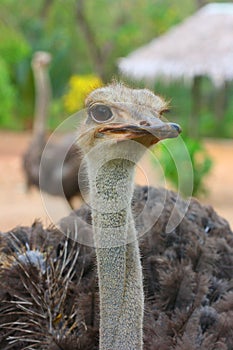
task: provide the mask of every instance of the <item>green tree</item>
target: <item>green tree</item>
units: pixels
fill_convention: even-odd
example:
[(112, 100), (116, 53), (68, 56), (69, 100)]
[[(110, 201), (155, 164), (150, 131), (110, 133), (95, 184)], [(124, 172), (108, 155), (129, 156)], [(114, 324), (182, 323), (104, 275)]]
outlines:
[(19, 102), (17, 89), (18, 85), (18, 74), (17, 65), (29, 54), (30, 50), (28, 45), (26, 41), (22, 35), (11, 27), (0, 22), (0, 98), (1, 102), (0, 117), (0, 122), (2, 126), (6, 127), (10, 127), (17, 128), (19, 124), (20, 124), (16, 114), (16, 108)]

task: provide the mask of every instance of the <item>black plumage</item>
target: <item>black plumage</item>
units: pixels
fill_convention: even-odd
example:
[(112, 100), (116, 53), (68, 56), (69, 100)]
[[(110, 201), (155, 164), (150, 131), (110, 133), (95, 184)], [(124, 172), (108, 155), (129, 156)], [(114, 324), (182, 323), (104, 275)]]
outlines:
[[(140, 239), (140, 249), (143, 268), (145, 300), (144, 329), (144, 350), (190, 350), (233, 349), (233, 234), (227, 222), (216, 214), (211, 207), (203, 206), (193, 198), (181, 223), (167, 234), (166, 229), (167, 222), (176, 202), (177, 196), (174, 192), (153, 188), (137, 187), (132, 203), (136, 226), (142, 230), (150, 219), (154, 224)], [(90, 209), (84, 205), (76, 214), (64, 219), (61, 224), (64, 232), (69, 233), (68, 238), (56, 228), (44, 228), (36, 221), (32, 227), (19, 227), (9, 232), (0, 235), (1, 257), (0, 296), (0, 348), (5, 350), (34, 349), (64, 350), (71, 349), (98, 349), (99, 307), (96, 265), (94, 249), (71, 240), (78, 237), (80, 229), (90, 235), (89, 225), (91, 221)], [(181, 198), (176, 205), (177, 212), (184, 212), (185, 202)], [(157, 207), (161, 204), (163, 197), (165, 200), (162, 212), (156, 220)], [(145, 206), (145, 210), (140, 217), (138, 215)]]

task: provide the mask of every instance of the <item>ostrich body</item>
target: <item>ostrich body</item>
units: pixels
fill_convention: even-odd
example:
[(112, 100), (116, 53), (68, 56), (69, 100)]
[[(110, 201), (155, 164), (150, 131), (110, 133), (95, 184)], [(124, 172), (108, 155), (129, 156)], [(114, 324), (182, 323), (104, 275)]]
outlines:
[(46, 124), (48, 116), (48, 111), (51, 93), (50, 82), (48, 72), (48, 66), (51, 60), (51, 56), (46, 52), (36, 52), (33, 58), (32, 63), (35, 85), (35, 94), (36, 98), (35, 105), (35, 111), (32, 140), (23, 158), (23, 166), (27, 181), (27, 187), (35, 186), (48, 193), (55, 196), (61, 196), (66, 198), (70, 204), (73, 197), (79, 194), (79, 188), (77, 178), (80, 162), (78, 147), (74, 145), (75, 141), (75, 134), (71, 134), (64, 137), (59, 141), (54, 144), (49, 144), (43, 156), (43, 162), (40, 169), (42, 155), (47, 141), (46, 128)]
[[(231, 350), (233, 346), (233, 234), (227, 222), (216, 214), (211, 207), (202, 206), (197, 200), (191, 199), (188, 209), (179, 225), (170, 232), (166, 233), (166, 225), (175, 207), (178, 214), (183, 212), (185, 201), (177, 198), (175, 192), (149, 187), (136, 187), (134, 194), (132, 181), (135, 163), (144, 151), (140, 146), (149, 146), (162, 138), (176, 136), (179, 131), (177, 124), (163, 124), (157, 118), (164, 108), (164, 101), (144, 90), (131, 90), (117, 84), (92, 93), (86, 101), (88, 116), (80, 132), (79, 143), (86, 157), (90, 188), (91, 207), (84, 204), (78, 211), (63, 219), (61, 225), (62, 232), (52, 227), (45, 229), (37, 221), (30, 227), (18, 227), (6, 233), (0, 233), (0, 343), (3, 350), (20, 350), (24, 349), (53, 350), (141, 349), (146, 350)], [(95, 248), (77, 243), (82, 236), (94, 236)], [(157, 218), (157, 207), (164, 203), (162, 213)], [(140, 255), (136, 237), (139, 232), (147, 232), (139, 238)], [(148, 229), (147, 221), (153, 222)], [(143, 113), (149, 110), (151, 115)]]
[[(90, 94), (86, 101), (88, 116), (80, 132), (78, 143), (86, 155), (88, 176), (90, 185), (90, 196), (95, 244), (96, 248), (100, 297), (100, 350), (141, 350), (143, 345), (142, 336), (144, 302), (141, 264), (136, 232), (131, 209), (131, 202), (133, 194), (133, 179), (135, 164), (140, 158), (146, 148), (156, 143), (161, 139), (169, 137), (176, 137), (180, 131), (176, 124), (165, 124), (159, 118), (166, 105), (164, 101), (147, 90), (132, 90), (120, 84), (116, 84), (99, 89)], [(137, 147), (136, 142), (146, 147)], [(127, 158), (133, 156), (133, 161)]]
[[(177, 228), (168, 234), (165, 229), (178, 196), (170, 191), (148, 187), (136, 187), (133, 198), (132, 205), (137, 230), (142, 229), (145, 221), (156, 216), (156, 209), (165, 198), (164, 209), (156, 222), (143, 237), (139, 240), (144, 279), (144, 293), (145, 297), (143, 331), (144, 329), (144, 350), (192, 350), (221, 349), (231, 350), (233, 346), (233, 302), (233, 234), (227, 222), (216, 214), (211, 207), (203, 206), (196, 200), (192, 199), (184, 218)], [(97, 350), (99, 342), (99, 292), (97, 284), (97, 271), (95, 249), (77, 243), (54, 228), (44, 228), (37, 222), (30, 227), (18, 227), (8, 232), (0, 234), (0, 340), (1, 350), (21, 350), (25, 348), (41, 350)], [(76, 212), (74, 228), (70, 223), (71, 216), (63, 219), (63, 232), (70, 232), (71, 238), (75, 239), (76, 234), (90, 235), (91, 213), (89, 206), (83, 206)], [(182, 199), (176, 206), (176, 210), (181, 212), (185, 203)], [(146, 205), (147, 209), (140, 219), (139, 214)], [(33, 253), (36, 259), (30, 259)]]

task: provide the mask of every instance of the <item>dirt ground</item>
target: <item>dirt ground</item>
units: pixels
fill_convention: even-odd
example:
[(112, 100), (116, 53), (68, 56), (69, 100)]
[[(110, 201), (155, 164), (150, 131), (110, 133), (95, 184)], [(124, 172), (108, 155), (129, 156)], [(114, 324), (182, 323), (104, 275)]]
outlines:
[[(70, 209), (67, 204), (62, 199), (48, 196), (41, 197), (40, 192), (36, 189), (26, 192), (24, 177), (21, 166), (23, 153), (26, 149), (31, 136), (29, 133), (16, 133), (0, 131), (0, 231), (7, 231), (18, 225), (31, 225), (36, 218), (41, 220), (46, 226), (69, 213)], [(206, 185), (209, 191), (208, 197), (199, 199), (203, 203), (212, 205), (219, 214), (228, 220), (233, 228), (233, 141), (223, 140), (206, 140), (205, 143), (208, 151), (214, 162), (213, 170), (206, 180)], [(144, 172), (148, 173), (148, 178), (154, 180), (149, 183), (156, 186), (156, 178), (153, 166), (149, 163), (148, 159), (143, 159), (143, 166)], [(136, 179), (137, 183), (143, 184), (148, 182), (143, 171), (138, 171)], [(78, 199), (75, 203), (75, 208), (81, 204)]]

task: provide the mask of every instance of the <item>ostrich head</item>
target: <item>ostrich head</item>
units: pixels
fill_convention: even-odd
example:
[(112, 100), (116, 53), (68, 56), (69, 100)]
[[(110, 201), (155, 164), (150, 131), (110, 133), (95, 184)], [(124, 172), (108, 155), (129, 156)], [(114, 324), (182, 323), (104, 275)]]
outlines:
[(34, 55), (32, 61), (32, 67), (33, 69), (37, 69), (41, 68), (46, 67), (50, 64), (52, 56), (47, 52), (43, 51), (37, 51)]
[(103, 143), (103, 141), (107, 141), (110, 147), (109, 152), (115, 144), (119, 144), (120, 141), (133, 140), (147, 147), (149, 147), (163, 139), (177, 137), (181, 130), (179, 126), (174, 123), (166, 123), (161, 120), (162, 113), (168, 109), (167, 103), (160, 97), (154, 94), (150, 91), (146, 89), (131, 89), (119, 83), (116, 83), (93, 91), (86, 99), (86, 106), (88, 113), (86, 120), (79, 132), (80, 136), (79, 143), (85, 153), (89, 151), (90, 149)]

